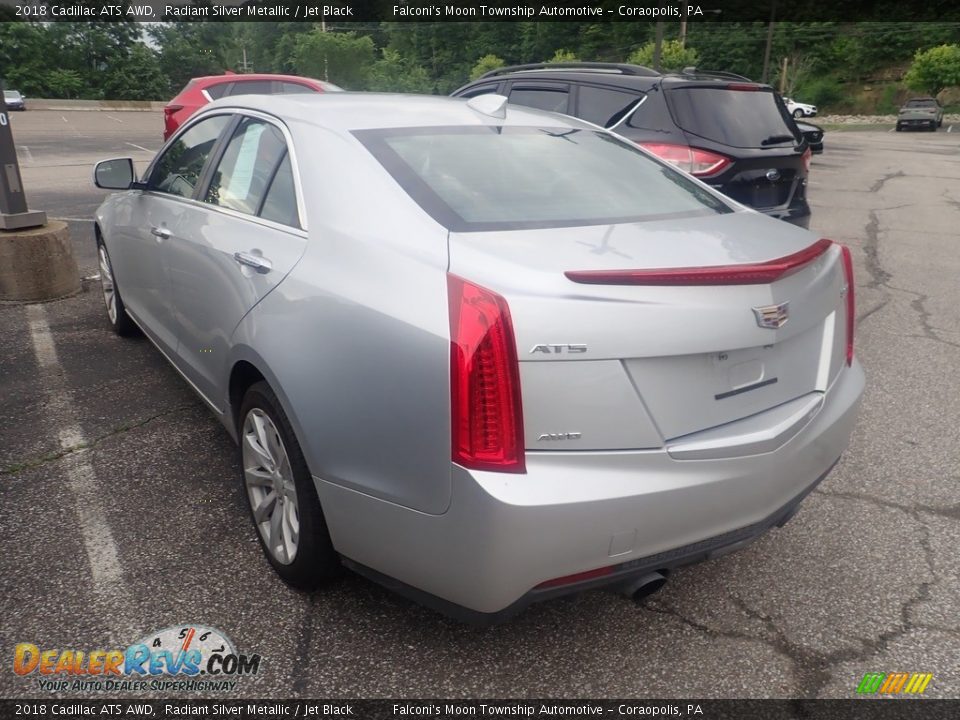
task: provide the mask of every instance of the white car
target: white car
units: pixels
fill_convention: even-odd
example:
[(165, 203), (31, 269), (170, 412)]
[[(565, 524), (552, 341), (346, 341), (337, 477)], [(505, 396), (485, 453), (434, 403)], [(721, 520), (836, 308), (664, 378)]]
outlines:
[(798, 102), (790, 98), (784, 97), (783, 100), (790, 114), (795, 118), (816, 116), (818, 111), (816, 105), (807, 104)]

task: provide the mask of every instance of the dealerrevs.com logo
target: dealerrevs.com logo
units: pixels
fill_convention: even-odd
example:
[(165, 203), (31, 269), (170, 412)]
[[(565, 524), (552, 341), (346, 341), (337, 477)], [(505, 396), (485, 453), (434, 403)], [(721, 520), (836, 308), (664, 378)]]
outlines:
[(198, 625), (183, 625), (171, 627), (149, 634), (124, 649), (42, 649), (33, 643), (20, 643), (15, 646), (13, 668), (16, 674), (25, 677), (35, 677), (39, 690), (52, 692), (73, 691), (232, 691), (241, 677), (255, 675), (260, 671), (261, 658), (260, 654), (240, 654), (224, 634), (214, 629)]

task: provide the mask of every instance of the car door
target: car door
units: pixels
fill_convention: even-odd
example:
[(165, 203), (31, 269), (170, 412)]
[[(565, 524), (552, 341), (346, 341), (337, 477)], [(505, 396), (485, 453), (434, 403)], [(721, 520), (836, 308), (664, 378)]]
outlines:
[(243, 114), (212, 162), (210, 170), (195, 202), (184, 210), (179, 231), (167, 246), (166, 255), (178, 328), (178, 358), (183, 372), (214, 408), (222, 409), (226, 394), (227, 361), (232, 333), (244, 316), (287, 275), (302, 255), (307, 242), (289, 137), (283, 125), (265, 115)]
[(126, 306), (146, 333), (170, 356), (177, 348), (175, 321), (171, 301), (169, 276), (164, 260), (164, 247), (174, 236), (218, 139), (230, 122), (232, 116), (220, 113), (192, 124), (171, 141), (148, 169), (145, 190), (129, 192), (118, 210), (108, 248)]

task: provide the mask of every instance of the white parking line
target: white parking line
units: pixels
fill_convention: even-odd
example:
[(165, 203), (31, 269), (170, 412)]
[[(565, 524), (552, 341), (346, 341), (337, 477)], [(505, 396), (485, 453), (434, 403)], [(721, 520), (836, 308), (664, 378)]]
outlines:
[(23, 154), (25, 162), (32, 165), (34, 161), (32, 154), (28, 146), (22, 145), (17, 147), (17, 150)]
[(954, 125), (950, 125), (949, 127), (948, 125), (947, 131), (948, 133), (952, 132), (953, 126)]
[(47, 320), (46, 311), (43, 305), (28, 305), (26, 309), (34, 352), (41, 371), (42, 381), (46, 396), (45, 403), (51, 417), (55, 418), (61, 428), (58, 433), (61, 450), (70, 453), (65, 459), (68, 469), (66, 485), (70, 491), (79, 522), (80, 532), (90, 565), (93, 588), (96, 594), (102, 597), (115, 596), (118, 582), (122, 579), (122, 568), (118, 558), (118, 549), (107, 520), (102, 500), (105, 495), (100, 487), (93, 467), (84, 448), (87, 442), (78, 423)]
[(127, 142), (124, 143), (126, 144), (137, 149), (139, 149), (146, 152), (156, 152), (154, 151), (139, 145), (133, 143)]
[(65, 116), (61, 116), (62, 119), (64, 123), (68, 123), (68, 121), (66, 117)]
[(107, 114), (106, 116), (112, 120), (118, 123), (123, 123), (123, 120), (122, 120), (111, 115)]

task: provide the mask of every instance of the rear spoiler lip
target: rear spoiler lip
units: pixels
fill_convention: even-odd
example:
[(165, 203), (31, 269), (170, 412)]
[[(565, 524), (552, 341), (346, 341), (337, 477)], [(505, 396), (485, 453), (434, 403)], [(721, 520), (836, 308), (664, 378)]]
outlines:
[(812, 245), (798, 252), (765, 262), (734, 265), (615, 270), (565, 271), (565, 276), (571, 281), (582, 284), (609, 285), (705, 286), (747, 285), (768, 284), (797, 272), (827, 251), (835, 243), (828, 239), (821, 239)]

